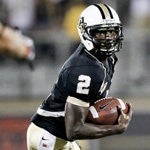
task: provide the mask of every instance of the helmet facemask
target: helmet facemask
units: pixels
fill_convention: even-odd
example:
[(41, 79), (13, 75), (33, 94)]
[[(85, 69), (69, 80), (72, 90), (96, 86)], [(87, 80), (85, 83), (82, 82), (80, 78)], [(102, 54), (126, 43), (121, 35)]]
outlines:
[(122, 30), (122, 26), (120, 25), (115, 25), (117, 26), (111, 25), (106, 25), (108, 26), (103, 27), (105, 26), (96, 26), (87, 28), (87, 32), (93, 44), (94, 44), (95, 50), (96, 53), (100, 53), (104, 55), (109, 56), (118, 51), (119, 51), (122, 45), (121, 41), (123, 40)]

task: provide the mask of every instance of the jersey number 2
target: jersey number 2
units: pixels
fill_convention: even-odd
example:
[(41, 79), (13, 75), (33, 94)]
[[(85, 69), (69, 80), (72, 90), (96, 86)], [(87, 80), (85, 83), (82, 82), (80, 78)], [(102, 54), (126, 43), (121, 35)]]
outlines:
[(91, 78), (89, 76), (85, 75), (81, 75), (78, 77), (78, 81), (79, 81), (77, 85), (77, 89), (76, 92), (82, 94), (88, 94), (89, 92), (89, 87), (91, 82)]

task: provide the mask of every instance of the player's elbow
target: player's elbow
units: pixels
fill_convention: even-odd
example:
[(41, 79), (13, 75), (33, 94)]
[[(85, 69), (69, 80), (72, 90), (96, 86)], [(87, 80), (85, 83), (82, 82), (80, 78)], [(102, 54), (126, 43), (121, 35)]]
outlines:
[(75, 140), (75, 136), (71, 133), (67, 133), (66, 136), (67, 134), (67, 138), (70, 142), (71, 141)]
[(67, 139), (71, 141), (76, 140), (79, 138), (79, 133), (80, 135), (79, 130), (75, 129), (74, 130), (70, 130), (66, 131), (66, 133)]

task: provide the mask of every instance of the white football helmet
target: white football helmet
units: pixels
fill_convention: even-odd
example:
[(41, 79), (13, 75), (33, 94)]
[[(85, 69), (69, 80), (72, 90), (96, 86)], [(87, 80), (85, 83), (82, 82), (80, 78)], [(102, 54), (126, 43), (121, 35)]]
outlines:
[[(123, 35), (122, 32), (122, 25), (118, 15), (115, 10), (111, 7), (107, 5), (100, 3), (101, 4), (96, 4), (88, 6), (85, 10), (83, 10), (79, 18), (78, 25), (77, 27), (78, 31), (81, 41), (89, 52), (97, 54), (98, 53), (107, 56), (109, 56), (118, 51), (119, 51), (122, 46)], [(115, 38), (109, 39), (105, 39), (107, 38), (100, 40), (95, 38), (97, 37), (94, 36), (94, 32), (106, 33), (107, 31), (114, 32), (115, 32), (116, 35)]]

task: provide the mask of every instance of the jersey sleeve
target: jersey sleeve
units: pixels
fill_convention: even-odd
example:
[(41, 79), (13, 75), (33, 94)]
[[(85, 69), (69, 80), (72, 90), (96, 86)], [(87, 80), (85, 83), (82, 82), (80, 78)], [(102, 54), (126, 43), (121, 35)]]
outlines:
[(104, 77), (104, 73), (103, 69), (95, 66), (86, 66), (82, 67), (78, 67), (72, 68), (68, 70), (67, 71), (66, 81), (65, 88), (68, 93), (69, 96), (77, 98), (85, 102), (91, 103), (91, 102), (96, 100), (97, 97), (96, 97), (98, 93), (103, 82)]

